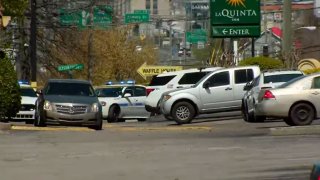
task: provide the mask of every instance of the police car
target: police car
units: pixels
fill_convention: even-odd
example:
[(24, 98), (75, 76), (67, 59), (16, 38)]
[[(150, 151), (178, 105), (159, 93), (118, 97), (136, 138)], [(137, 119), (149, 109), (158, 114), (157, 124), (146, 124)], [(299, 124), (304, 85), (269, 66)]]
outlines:
[(151, 114), (145, 110), (146, 91), (146, 87), (141, 85), (135, 85), (135, 82), (130, 80), (131, 81), (112, 82), (110, 81), (106, 83), (106, 85), (95, 87), (95, 91), (98, 96), (99, 100), (102, 105), (102, 110), (103, 118), (108, 120), (108, 122), (122, 122), (128, 119), (136, 119), (139, 121), (145, 121)]
[(15, 117), (11, 117), (11, 119), (16, 120), (22, 120), (26, 121), (27, 124), (33, 123), (35, 116), (35, 103), (37, 99), (37, 95), (33, 88), (30, 86), (28, 82), (24, 81), (19, 81), (21, 98), (21, 107), (19, 111), (16, 115)]

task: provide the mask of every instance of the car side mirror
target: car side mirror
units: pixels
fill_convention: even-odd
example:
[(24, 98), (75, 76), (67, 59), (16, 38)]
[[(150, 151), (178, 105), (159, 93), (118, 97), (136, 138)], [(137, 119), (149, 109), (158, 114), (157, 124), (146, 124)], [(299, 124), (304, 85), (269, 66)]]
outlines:
[(123, 97), (131, 97), (133, 95), (130, 93), (125, 93)]
[(205, 88), (206, 89), (210, 87), (210, 81), (207, 81), (203, 83), (203, 88)]

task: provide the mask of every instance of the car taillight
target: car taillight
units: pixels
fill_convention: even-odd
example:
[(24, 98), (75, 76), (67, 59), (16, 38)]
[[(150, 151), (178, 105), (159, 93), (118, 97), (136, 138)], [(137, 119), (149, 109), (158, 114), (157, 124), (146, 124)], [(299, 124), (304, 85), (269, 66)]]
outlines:
[(147, 96), (153, 91), (156, 89), (152, 88), (147, 88), (146, 90)]
[(274, 99), (275, 97), (272, 93), (271, 91), (267, 90), (266, 90), (264, 94), (263, 99)]

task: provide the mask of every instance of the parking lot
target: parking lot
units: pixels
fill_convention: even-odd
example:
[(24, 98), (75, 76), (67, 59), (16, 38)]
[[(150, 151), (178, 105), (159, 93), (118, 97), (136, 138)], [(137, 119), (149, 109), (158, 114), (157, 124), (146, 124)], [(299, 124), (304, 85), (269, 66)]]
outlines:
[(320, 156), (319, 147), (320, 128), (319, 121), (315, 121), (311, 126), (301, 127), (289, 127), (280, 120), (269, 120), (264, 123), (247, 123), (242, 120), (238, 112), (209, 115), (204, 115), (198, 118), (191, 124), (179, 126), (175, 122), (167, 121), (161, 116), (149, 118), (147, 122), (139, 122), (135, 120), (128, 120), (122, 123), (104, 123), (102, 131), (97, 131), (83, 127), (69, 127), (59, 126), (35, 127), (18, 122), (14, 122), (11, 131), (2, 131), (0, 135), (0, 151), (2, 155), (0, 159), (1, 179), (23, 179), (69, 180), (105, 179), (170, 179), (174, 180), (213, 179), (258, 179), (267, 180), (292, 179), (299, 180), (308, 179), (312, 164), (318, 161)]

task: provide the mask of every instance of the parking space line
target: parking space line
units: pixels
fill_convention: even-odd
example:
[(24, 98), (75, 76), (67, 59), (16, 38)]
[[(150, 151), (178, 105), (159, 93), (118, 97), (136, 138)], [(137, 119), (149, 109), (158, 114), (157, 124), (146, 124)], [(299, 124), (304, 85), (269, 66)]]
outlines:
[(103, 126), (106, 128), (109, 128), (118, 130), (129, 131), (163, 131), (163, 130), (167, 131), (171, 131), (196, 130), (210, 130), (214, 129), (212, 127), (204, 126), (170, 126), (152, 127), (134, 127), (122, 126), (110, 125), (108, 124)]
[(35, 131), (73, 131), (88, 132), (95, 131), (95, 130), (87, 128), (88, 127), (42, 127), (26, 126), (12, 126), (11, 129), (14, 130), (18, 130)]

